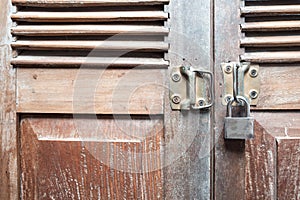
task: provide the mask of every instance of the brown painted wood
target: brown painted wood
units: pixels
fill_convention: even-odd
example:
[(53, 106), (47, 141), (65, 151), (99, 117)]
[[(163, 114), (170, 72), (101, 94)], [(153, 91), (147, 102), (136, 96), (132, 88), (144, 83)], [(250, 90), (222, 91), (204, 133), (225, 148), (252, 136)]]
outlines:
[(215, 23), (214, 50), (215, 66), (214, 70), (215, 74), (215, 93), (216, 101), (215, 99), (214, 119), (215, 123), (214, 128), (214, 146), (215, 144), (214, 153), (214, 199), (218, 200), (221, 199), (245, 199), (245, 141), (224, 141), (224, 118), (226, 115), (226, 107), (222, 105), (223, 81), (223, 75), (220, 66), (222, 62), (235, 61), (239, 61), (239, 55), (243, 54), (243, 49), (239, 49), (240, 43), (241, 33), (238, 25), (243, 22), (238, 11), (240, 7), (241, 1), (237, 0), (232, 1), (222, 0), (216, 0), (214, 13), (215, 17)]
[(299, 51), (278, 51), (276, 52), (262, 52), (246, 53), (242, 55), (241, 56), (241, 60), (250, 62), (259, 63), (299, 63), (300, 61), (299, 57), (300, 53)]
[(90, 50), (113, 51), (127, 51), (160, 52), (166, 52), (168, 49), (168, 44), (164, 42), (156, 41), (67, 41), (63, 40), (57, 41), (51, 41), (43, 40), (45, 41), (23, 40), (19, 40), (11, 44), (13, 49), (22, 50)]
[(18, 99), (17, 111), (21, 113), (81, 113), (114, 114), (163, 114), (163, 88), (162, 86), (164, 74), (164, 70), (151, 70), (135, 69), (129, 70), (113, 69), (103, 70), (87, 68), (83, 68), (79, 69), (70, 69), (48, 68), (43, 69), (27, 68), (19, 68), (17, 71), (17, 101)]
[(12, 34), (19, 36), (66, 36), (89, 35), (113, 35), (117, 34), (128, 35), (167, 35), (168, 29), (164, 27), (158, 26), (154, 26), (132, 25), (19, 25), (12, 28)]
[(16, 5), (24, 6), (45, 7), (71, 7), (69, 6), (76, 7), (81, 7), (102, 6), (116, 6), (124, 5), (128, 6), (135, 5), (150, 5), (165, 4), (169, 2), (169, 0), (74, 0), (45, 0), (12, 0), (12, 3)]
[(11, 15), (11, 18), (16, 21), (33, 22), (100, 22), (133, 21), (155, 21), (164, 20), (168, 18), (168, 14), (161, 11), (135, 11), (103, 12), (23, 12), (21, 11)]
[(300, 172), (299, 174), (300, 164), (299, 158), (300, 150), (300, 138), (281, 138), (277, 140), (278, 144), (278, 167), (277, 165), (278, 171), (278, 199), (300, 199)]
[[(21, 170), (22, 188), (21, 195), (23, 199), (44, 199), (42, 198), (69, 199), (161, 199), (163, 195), (162, 170), (160, 170), (161, 160), (161, 144), (163, 133), (163, 124), (161, 119), (138, 119), (116, 121), (115, 119), (109, 117), (99, 118), (94, 121), (83, 116), (79, 119), (74, 119), (66, 117), (26, 117), (21, 120)], [(154, 165), (151, 172), (149, 163)], [(154, 152), (154, 154), (147, 154), (147, 152)], [(98, 125), (95, 130), (95, 123)], [(127, 129), (126, 133), (122, 132)], [(89, 130), (89, 132), (83, 132)]]
[(246, 32), (250, 32), (256, 31), (260, 32), (265, 31), (291, 31), (300, 30), (300, 21), (294, 20), (296, 21), (270, 21), (254, 22), (250, 22), (241, 24), (241, 27), (242, 31)]
[(258, 199), (271, 200), (276, 199), (276, 167), (277, 161), (276, 141), (273, 135), (269, 134), (259, 122), (255, 122), (255, 139), (247, 141), (245, 151), (246, 160), (245, 167), (246, 172), (245, 183), (245, 199), (250, 200), (254, 199)]
[(241, 42), (241, 46), (244, 47), (289, 47), (300, 46), (300, 37), (298, 36), (270, 36), (266, 37), (247, 37), (242, 39)]
[(0, 101), (0, 167), (0, 199), (18, 199), (19, 195), (19, 177), (17, 160), (18, 156), (17, 147), (17, 132), (16, 128), (17, 124), (16, 109), (15, 100), (16, 102), (15, 91), (15, 69), (10, 65), (11, 53), (10, 45), (11, 39), (10, 30), (11, 22), (9, 18), (12, 9), (9, 0), (0, 0), (0, 22), (1, 26), (0, 33), (0, 86), (1, 90)]

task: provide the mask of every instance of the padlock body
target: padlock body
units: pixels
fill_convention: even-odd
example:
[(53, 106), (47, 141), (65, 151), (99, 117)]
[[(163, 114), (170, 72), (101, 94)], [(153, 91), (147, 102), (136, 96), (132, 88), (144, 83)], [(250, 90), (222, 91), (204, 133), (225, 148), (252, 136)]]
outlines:
[(252, 117), (226, 117), (225, 120), (225, 139), (250, 139), (254, 138), (254, 118)]

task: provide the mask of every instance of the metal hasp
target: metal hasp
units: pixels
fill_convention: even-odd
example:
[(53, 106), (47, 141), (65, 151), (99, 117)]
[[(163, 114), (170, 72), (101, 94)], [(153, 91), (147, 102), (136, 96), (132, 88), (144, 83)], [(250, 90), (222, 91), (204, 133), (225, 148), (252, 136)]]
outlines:
[(191, 109), (198, 110), (210, 108), (213, 104), (214, 100), (213, 87), (213, 75), (211, 72), (203, 70), (199, 70), (189, 66), (179, 66), (181, 67), (172, 68), (170, 74), (170, 102), (172, 110), (189, 110)]
[[(223, 95), (223, 99), (222, 101), (223, 105), (227, 105), (229, 101), (233, 98), (237, 96), (242, 96), (247, 99), (248, 102), (253, 106), (257, 105), (260, 91), (260, 78), (259, 65), (254, 65), (247, 62), (229, 62), (227, 63), (222, 63), (221, 65), (223, 73), (224, 81), (223, 88), (224, 86)], [(234, 78), (236, 81), (234, 84)]]
[(225, 139), (250, 139), (254, 138), (254, 118), (250, 116), (250, 105), (247, 100), (243, 97), (241, 96), (237, 96), (237, 102), (236, 103), (240, 102), (241, 105), (238, 105), (246, 108), (246, 116), (241, 117), (241, 116), (237, 117), (233, 117), (232, 114), (232, 107), (235, 100), (233, 99), (230, 100), (227, 105), (227, 116), (225, 119)]

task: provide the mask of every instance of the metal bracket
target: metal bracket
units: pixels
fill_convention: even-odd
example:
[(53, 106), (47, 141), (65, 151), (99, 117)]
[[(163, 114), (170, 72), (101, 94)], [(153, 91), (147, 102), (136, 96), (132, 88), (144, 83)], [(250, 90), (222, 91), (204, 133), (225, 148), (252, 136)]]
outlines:
[[(229, 62), (227, 63), (222, 63), (221, 65), (223, 73), (224, 81), (223, 88), (224, 86), (223, 95), (223, 99), (222, 101), (223, 105), (227, 105), (230, 100), (234, 98), (234, 96), (242, 96), (246, 98), (249, 103), (253, 106), (257, 105), (260, 91), (260, 80), (259, 65), (253, 65), (248, 62)], [(237, 77), (236, 84), (234, 84), (234, 76)], [(236, 94), (233, 93), (236, 91)]]
[[(214, 100), (213, 87), (213, 74), (209, 71), (194, 69), (193, 67), (179, 66), (181, 67), (172, 68), (170, 75), (170, 103), (173, 110), (188, 110), (192, 109), (197, 110), (209, 108), (213, 105)], [(209, 82), (209, 85), (206, 83)]]

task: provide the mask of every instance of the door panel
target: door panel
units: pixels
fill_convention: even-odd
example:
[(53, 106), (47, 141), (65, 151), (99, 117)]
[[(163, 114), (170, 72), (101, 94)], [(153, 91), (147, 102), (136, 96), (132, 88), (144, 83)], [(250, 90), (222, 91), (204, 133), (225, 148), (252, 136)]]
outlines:
[[(23, 199), (114, 199), (161, 199), (163, 196), (163, 187), (161, 166), (162, 164), (162, 151), (161, 146), (163, 135), (163, 124), (161, 118), (151, 120), (147, 118), (137, 118), (130, 121), (126, 119), (120, 119), (117, 121), (111, 117), (99, 117), (93, 120), (83, 117), (75, 120), (71, 117), (67, 116), (58, 117), (32, 116), (24, 116), (21, 121), (21, 144), (20, 148), (21, 168), (21, 195)], [(84, 128), (91, 126), (91, 129)], [(124, 129), (131, 130), (124, 132)]]

